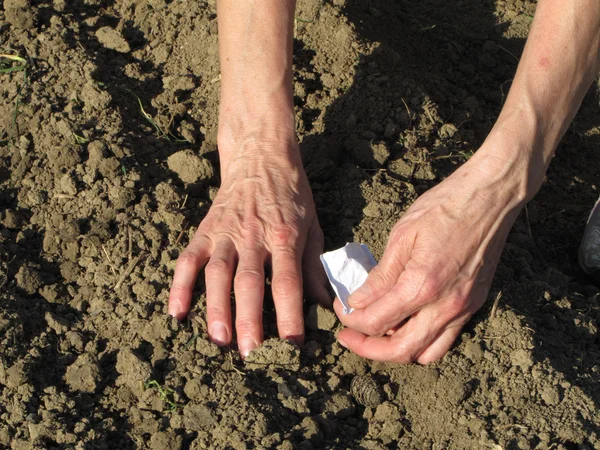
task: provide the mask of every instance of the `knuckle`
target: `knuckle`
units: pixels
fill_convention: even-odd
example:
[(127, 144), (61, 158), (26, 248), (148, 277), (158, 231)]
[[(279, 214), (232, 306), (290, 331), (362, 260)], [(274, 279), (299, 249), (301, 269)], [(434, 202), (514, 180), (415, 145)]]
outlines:
[(449, 319), (453, 319), (462, 314), (466, 309), (468, 305), (469, 296), (462, 293), (458, 293), (451, 296), (444, 301), (444, 309), (446, 314)]
[(371, 289), (374, 293), (379, 287), (379, 289), (388, 287), (393, 286), (396, 280), (392, 280), (391, 276), (389, 271), (377, 264), (371, 271), (365, 282)]
[(263, 231), (263, 224), (261, 220), (255, 217), (246, 218), (242, 221), (241, 226), (241, 230), (245, 237), (250, 238), (255, 238), (260, 235)]
[(402, 343), (398, 343), (394, 353), (394, 357), (393, 361), (397, 363), (404, 364), (410, 364), (416, 361), (416, 357), (413, 350)]
[(285, 224), (281, 225), (272, 226), (270, 231), (272, 242), (275, 247), (288, 247), (295, 244), (298, 239), (299, 235), (298, 231), (295, 227)]
[(371, 336), (375, 336), (382, 335), (386, 332), (386, 325), (383, 320), (379, 317), (375, 315), (370, 314), (365, 316), (364, 323), (364, 328), (367, 334)]
[(176, 266), (192, 266), (197, 267), (200, 263), (200, 259), (197, 254), (190, 250), (185, 250), (179, 255)]
[(441, 287), (441, 283), (438, 277), (435, 274), (429, 273), (420, 277), (422, 281), (417, 295), (420, 301), (428, 303), (436, 299), (439, 294)]
[(396, 243), (400, 240), (402, 236), (401, 232), (400, 227), (396, 225), (392, 229), (389, 235), (389, 243)]
[(234, 283), (236, 290), (241, 290), (252, 289), (259, 285), (263, 283), (264, 279), (263, 275), (259, 271), (255, 269), (245, 269), (239, 270), (236, 274)]
[(284, 296), (289, 295), (293, 291), (297, 289), (302, 283), (301, 277), (297, 273), (291, 272), (284, 272), (275, 275), (272, 282), (272, 291), (275, 296)]
[(211, 259), (206, 266), (205, 271), (206, 276), (210, 278), (214, 277), (219, 276), (232, 270), (231, 264), (225, 259), (220, 258), (218, 259)]

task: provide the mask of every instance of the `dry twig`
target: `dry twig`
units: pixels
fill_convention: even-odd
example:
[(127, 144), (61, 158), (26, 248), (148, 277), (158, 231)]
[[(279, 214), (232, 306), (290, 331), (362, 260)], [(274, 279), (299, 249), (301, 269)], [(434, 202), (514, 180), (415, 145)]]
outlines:
[(103, 244), (101, 246), (104, 253), (106, 257), (108, 263), (115, 277), (119, 276), (118, 275), (116, 270), (109, 255), (109, 254)]
[(121, 276), (116, 284), (114, 288), (115, 290), (119, 289), (119, 288), (127, 278), (133, 271), (135, 267), (138, 263), (142, 257), (144, 255), (139, 255), (132, 260), (131, 260), (125, 271)]
[(490, 319), (492, 319), (495, 317), (500, 299), (502, 298), (502, 291), (499, 291), (497, 295), (491, 310), (490, 315)]

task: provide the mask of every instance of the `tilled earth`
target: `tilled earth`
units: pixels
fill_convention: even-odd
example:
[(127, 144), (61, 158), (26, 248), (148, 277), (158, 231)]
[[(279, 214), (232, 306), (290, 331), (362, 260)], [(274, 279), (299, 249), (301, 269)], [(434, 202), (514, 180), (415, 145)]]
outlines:
[[(1, 74), (0, 109), (0, 449), (343, 448), (384, 449), (600, 449), (600, 353), (599, 349), (600, 289), (577, 268), (576, 253), (589, 211), (599, 194), (600, 167), (599, 88), (594, 85), (560, 147), (539, 195), (531, 202), (509, 236), (488, 302), (465, 328), (455, 347), (442, 361), (428, 366), (401, 366), (365, 361), (337, 345), (334, 335), (339, 324), (332, 312), (306, 302), (307, 342), (301, 349), (276, 339), (272, 301), (265, 301), (265, 329), (269, 340), (244, 363), (234, 347), (221, 349), (207, 341), (202, 280), (190, 318), (180, 324), (166, 316), (166, 300), (175, 261), (211, 204), (219, 185), (216, 134), (219, 82), (215, 1), (5, 0), (0, 11), (0, 53), (20, 55), (26, 62), (0, 60), (16, 69)], [(300, 0), (296, 14), (294, 83), (298, 136), (329, 250), (351, 241), (365, 242), (380, 258), (391, 227), (418, 195), (438, 183), (476, 151), (490, 129), (508, 91), (535, 9), (535, 2), (524, 0), (393, 1), (375, 0)]]

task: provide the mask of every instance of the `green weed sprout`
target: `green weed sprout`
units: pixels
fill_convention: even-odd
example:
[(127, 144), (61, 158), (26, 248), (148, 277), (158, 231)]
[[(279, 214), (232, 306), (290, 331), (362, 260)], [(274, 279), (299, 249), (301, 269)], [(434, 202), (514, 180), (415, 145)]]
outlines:
[(149, 380), (143, 384), (145, 389), (151, 388), (157, 390), (161, 398), (165, 403), (170, 411), (178, 410), (184, 406), (177, 403), (173, 400), (174, 390), (170, 388), (161, 386), (156, 380)]
[[(17, 55), (9, 54), (0, 54), (0, 74), (8, 74), (18, 72), (23, 72), (23, 81), (18, 89), (11, 127), (12, 130), (8, 140), (9, 147), (18, 133), (17, 126), (17, 120), (22, 92), (27, 82), (27, 60)], [(15, 61), (18, 64), (14, 64)]]

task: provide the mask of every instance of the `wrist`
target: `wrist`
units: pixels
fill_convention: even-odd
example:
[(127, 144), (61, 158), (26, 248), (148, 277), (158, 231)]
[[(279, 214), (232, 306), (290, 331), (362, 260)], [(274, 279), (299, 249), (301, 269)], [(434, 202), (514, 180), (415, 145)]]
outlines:
[(501, 182), (516, 202), (522, 206), (534, 197), (540, 188), (557, 145), (557, 139), (551, 139), (547, 131), (543, 130), (539, 115), (525, 104), (511, 105), (506, 104), (496, 123), (483, 144), (471, 160), (486, 173), (492, 182)]
[(277, 88), (270, 90), (262, 88), (262, 93), (255, 89), (236, 89), (237, 95), (231, 90), (223, 88), (219, 112), (219, 123), (217, 140), (222, 167), (227, 165), (229, 160), (235, 157), (251, 154), (272, 153), (280, 153), (282, 156), (291, 151), (297, 151), (294, 108), (292, 98), (291, 82), (282, 84)]
[(227, 119), (220, 122), (217, 139), (221, 171), (223, 175), (234, 161), (255, 160), (268, 160), (274, 162), (279, 160), (286, 161), (300, 161), (300, 155), (295, 133), (295, 127), (293, 116), (283, 120), (281, 116), (276, 118), (268, 115), (261, 116), (246, 120), (238, 116), (230, 115)]

